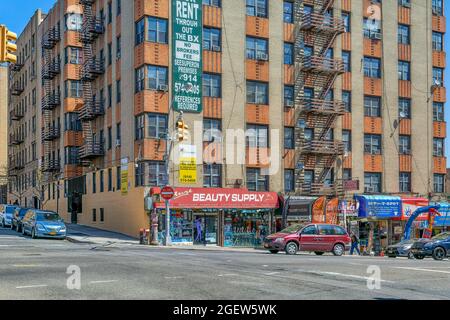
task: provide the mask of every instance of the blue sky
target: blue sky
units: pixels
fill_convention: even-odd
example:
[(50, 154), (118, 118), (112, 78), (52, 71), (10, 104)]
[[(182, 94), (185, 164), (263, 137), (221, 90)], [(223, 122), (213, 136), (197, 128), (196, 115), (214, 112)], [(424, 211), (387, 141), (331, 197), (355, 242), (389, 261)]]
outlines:
[[(19, 34), (23, 29), (34, 12), (37, 8), (37, 2), (39, 8), (46, 12), (51, 8), (55, 1), (56, 0), (1, 0), (2, 11), (0, 9), (0, 24), (4, 24), (8, 26), (9, 29)], [(446, 108), (446, 119), (449, 124), (447, 127), (449, 140), (447, 138), (446, 149), (447, 157), (450, 157), (450, 83), (450, 67), (446, 72), (446, 84), (448, 95), (448, 102)], [(450, 31), (446, 35), (445, 43), (446, 45), (447, 57), (450, 57)], [(450, 18), (450, 6), (445, 6), (446, 16)], [(446, 63), (449, 67), (450, 63)]]

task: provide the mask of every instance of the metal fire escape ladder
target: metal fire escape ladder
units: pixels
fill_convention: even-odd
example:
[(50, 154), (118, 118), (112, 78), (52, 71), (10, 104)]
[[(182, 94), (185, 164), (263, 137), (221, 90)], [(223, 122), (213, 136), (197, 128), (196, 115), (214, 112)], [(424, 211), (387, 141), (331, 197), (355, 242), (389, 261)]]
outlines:
[(53, 79), (60, 73), (61, 63), (57, 57), (53, 57), (53, 49), (60, 40), (60, 32), (59, 25), (51, 28), (44, 34), (42, 41), (42, 60), (43, 58), (42, 77), (43, 93), (41, 108), (42, 108), (43, 128), (42, 135), (43, 155), (42, 170), (44, 173), (51, 174), (60, 171), (60, 160), (55, 153), (53, 141), (59, 137), (59, 124), (56, 124), (53, 115), (53, 109), (60, 103), (60, 92), (53, 90)]
[[(326, 183), (327, 173), (334, 167), (339, 156), (344, 153), (342, 143), (328, 138), (327, 134), (334, 126), (338, 117), (344, 113), (344, 104), (329, 97), (329, 93), (339, 75), (344, 72), (343, 61), (328, 56), (329, 49), (332, 48), (338, 35), (344, 32), (344, 24), (341, 20), (332, 16), (328, 13), (334, 4), (334, 0), (295, 0), (294, 5), (295, 29), (295, 65), (296, 75), (295, 79), (296, 155), (296, 193), (301, 195), (318, 196), (334, 196), (341, 193), (341, 188), (335, 183)], [(314, 137), (305, 136), (305, 131), (309, 128), (314, 129)], [(314, 175), (307, 180), (305, 178), (305, 170), (313, 171)], [(305, 4), (309, 6), (314, 5), (313, 10), (305, 10)]]
[(103, 141), (100, 141), (95, 134), (95, 121), (98, 116), (104, 115), (104, 109), (103, 98), (97, 99), (94, 93), (95, 89), (93, 83), (97, 77), (104, 73), (104, 61), (95, 58), (93, 51), (93, 44), (97, 37), (104, 32), (103, 21), (95, 16), (93, 7), (95, 0), (80, 0), (80, 4), (83, 5), (83, 20), (80, 35), (80, 40), (83, 45), (83, 64), (80, 70), (80, 79), (82, 84), (83, 100), (83, 105), (79, 111), (79, 117), (82, 122), (82, 126), (84, 143), (80, 150), (80, 158), (83, 165), (90, 165), (91, 160), (104, 155), (104, 150)]

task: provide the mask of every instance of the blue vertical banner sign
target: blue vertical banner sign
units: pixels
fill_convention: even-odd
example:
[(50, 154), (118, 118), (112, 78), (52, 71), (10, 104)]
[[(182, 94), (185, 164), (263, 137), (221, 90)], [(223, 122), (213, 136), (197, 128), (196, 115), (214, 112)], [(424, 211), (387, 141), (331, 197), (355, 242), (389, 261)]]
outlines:
[(172, 81), (173, 109), (178, 112), (197, 113), (202, 113), (202, 31), (203, 33), (202, 0), (172, 0)]

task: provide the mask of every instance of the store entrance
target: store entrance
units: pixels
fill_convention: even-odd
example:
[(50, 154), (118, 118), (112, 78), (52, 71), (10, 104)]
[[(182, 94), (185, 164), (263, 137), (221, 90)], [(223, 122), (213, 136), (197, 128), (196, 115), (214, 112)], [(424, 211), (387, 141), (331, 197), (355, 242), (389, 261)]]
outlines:
[(193, 229), (194, 240), (194, 244), (210, 244), (217, 244), (218, 222), (218, 218), (216, 214), (194, 214)]

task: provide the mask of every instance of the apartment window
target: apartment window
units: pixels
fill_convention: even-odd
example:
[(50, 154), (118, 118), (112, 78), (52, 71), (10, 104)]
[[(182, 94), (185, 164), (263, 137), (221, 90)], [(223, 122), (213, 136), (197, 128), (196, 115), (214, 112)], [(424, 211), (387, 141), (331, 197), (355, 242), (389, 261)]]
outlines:
[(107, 88), (108, 96), (108, 108), (111, 108), (112, 106), (112, 86), (110, 85), (109, 84)]
[(435, 84), (439, 84), (439, 86), (443, 86), (444, 80), (444, 69), (435, 67), (433, 67), (433, 83)]
[(376, 39), (381, 39), (381, 21), (376, 19), (372, 19), (364, 18), (363, 23), (363, 30), (364, 36), (365, 38)]
[(144, 40), (145, 38), (145, 22), (144, 18), (135, 23), (135, 44), (137, 45), (141, 44)]
[(221, 174), (222, 168), (220, 164), (204, 164), (203, 167), (203, 186), (206, 188), (220, 188), (222, 185), (222, 178)]
[(399, 176), (399, 191), (402, 192), (411, 192), (411, 174), (406, 172), (401, 172)]
[(108, 20), (108, 24), (112, 23), (112, 3), (110, 2), (108, 2), (107, 7)]
[(78, 113), (74, 112), (64, 113), (64, 125), (65, 131), (82, 131), (82, 126), (81, 121), (79, 118)]
[(268, 84), (259, 82), (247, 81), (247, 103), (252, 104), (261, 104), (266, 105), (269, 103), (268, 98)]
[(440, 138), (434, 138), (433, 141), (433, 156), (439, 157), (443, 157), (444, 155), (444, 139)]
[(342, 12), (342, 18), (344, 25), (344, 29), (346, 33), (351, 32), (351, 14), (348, 12)]
[(268, 1), (266, 0), (246, 0), (246, 14), (250, 16), (254, 16), (267, 18), (268, 16)]
[(111, 65), (112, 63), (112, 43), (108, 43), (107, 47), (108, 53), (107, 52), (108, 56), (108, 65)]
[(111, 192), (113, 188), (112, 177), (112, 170), (110, 167), (108, 170), (108, 192)]
[(437, 193), (444, 193), (444, 187), (445, 179), (445, 175), (441, 174), (434, 174), (434, 192)]
[(116, 139), (119, 145), (121, 144), (121, 125), (119, 122), (116, 126)]
[(121, 57), (121, 36), (118, 36), (116, 39), (116, 58), (118, 61)]
[(268, 138), (268, 126), (264, 125), (247, 125), (246, 140), (247, 147), (254, 148), (268, 148), (269, 143)]
[(247, 59), (256, 60), (268, 60), (268, 40), (264, 39), (257, 38), (251, 37), (246, 37), (246, 57)]
[(152, 113), (148, 113), (147, 115), (147, 119), (148, 123), (147, 130), (148, 130), (146, 136), (148, 138), (164, 139), (165, 138), (167, 134), (168, 124), (168, 120), (167, 115), (161, 114)]
[(264, 175), (261, 174), (261, 170), (258, 168), (247, 168), (247, 172), (246, 176), (247, 180), (247, 187), (249, 191), (268, 191), (268, 176)]
[(147, 67), (148, 73), (148, 85), (149, 89), (156, 90), (160, 90), (164, 88), (162, 87), (167, 87), (168, 81), (168, 71), (167, 67), (151, 66), (151, 65)]
[(104, 212), (104, 208), (100, 208), (100, 222), (104, 222), (105, 220)]
[(398, 64), (398, 68), (399, 80), (411, 81), (410, 80), (410, 63), (406, 61), (399, 61)]
[(121, 167), (119, 166), (117, 167), (116, 168), (116, 190), (121, 190)]
[(294, 87), (292, 86), (285, 85), (284, 88), (284, 106), (287, 107), (294, 107)]
[(411, 99), (401, 98), (399, 100), (399, 118), (402, 119), (410, 119), (411, 117)]
[(221, 128), (222, 130), (221, 120), (215, 119), (209, 119), (205, 118), (204, 120), (203, 118), (203, 141), (208, 142), (213, 142), (215, 136), (216, 137), (221, 136)]
[(160, 162), (150, 161), (152, 162), (148, 162), (149, 172), (149, 184), (152, 186), (163, 186), (167, 184), (167, 176), (166, 172), (165, 163), (164, 162)]
[(347, 152), (351, 152), (352, 150), (352, 138), (351, 131), (349, 130), (342, 130), (342, 139), (344, 146), (344, 151)]
[(432, 38), (432, 47), (434, 51), (443, 51), (443, 35), (442, 33), (433, 31)]
[(286, 43), (285, 41), (284, 46), (284, 64), (289, 65), (293, 65), (294, 61), (294, 57), (293, 59), (294, 53), (294, 45), (290, 43)]
[(146, 115), (140, 115), (135, 117), (135, 138), (136, 140), (140, 140), (144, 139), (144, 130), (145, 132), (144, 117)]
[(289, 1), (283, 1), (283, 21), (286, 23), (293, 23), (294, 21), (294, 17), (293, 12), (294, 6), (293, 2)]
[(310, 186), (314, 181), (314, 171), (312, 170), (305, 170), (304, 173), (304, 185), (306, 186)]
[(221, 0), (203, 0), (203, 5), (215, 6), (216, 7), (221, 7)]
[(157, 18), (153, 17), (149, 17), (147, 18), (148, 30), (147, 41), (161, 43), (168, 43), (168, 21), (165, 19)]
[(410, 27), (407, 25), (399, 24), (398, 27), (398, 43), (400, 44), (409, 45), (410, 43)]
[(366, 193), (381, 193), (381, 173), (365, 173), (364, 178), (364, 184), (365, 184), (364, 188)]
[(216, 28), (203, 27), (203, 49), (206, 50), (213, 51), (217, 51), (217, 52), (221, 51), (221, 30)]
[(116, 83), (116, 103), (120, 103), (121, 101), (121, 80), (117, 80)]
[(95, 222), (97, 221), (97, 215), (96, 210), (94, 207), (92, 210), (92, 221)]
[(219, 74), (212, 74), (204, 73), (203, 76), (203, 96), (206, 97), (215, 97), (220, 98), (221, 96), (221, 75)]
[(434, 15), (442, 16), (443, 14), (443, 0), (432, 0), (432, 11)]
[(100, 172), (100, 193), (104, 192), (104, 172), (102, 169)]
[(112, 148), (112, 128), (110, 127), (107, 128), (108, 140), (108, 150), (111, 150)]
[(291, 192), (295, 191), (295, 171), (293, 170), (284, 170), (284, 186), (285, 192)]
[(352, 170), (350, 169), (343, 169), (343, 180), (346, 181), (352, 180)]
[(344, 104), (344, 108), (346, 112), (351, 112), (352, 108), (352, 98), (351, 91), (343, 91), (342, 94), (342, 100)]
[(399, 153), (402, 154), (411, 154), (411, 137), (407, 135), (400, 135), (399, 138)]
[(377, 155), (381, 154), (381, 135), (365, 134), (364, 137), (364, 152), (367, 154)]
[(79, 154), (79, 147), (65, 147), (64, 151), (65, 153), (65, 165), (79, 165), (80, 161)]
[(117, 9), (116, 14), (117, 16), (121, 15), (121, 0), (116, 0), (117, 2), (117, 4), (116, 11)]
[(370, 117), (380, 117), (381, 115), (381, 99), (380, 97), (370, 96), (365, 96), (364, 99), (364, 112), (365, 116)]
[(314, 129), (309, 128), (305, 128), (303, 133), (303, 137), (305, 141), (312, 141), (314, 138)]
[(82, 85), (80, 81), (74, 80), (68, 80), (66, 81), (65, 82), (65, 97), (68, 98), (81, 98), (82, 96)]
[(65, 50), (65, 64), (80, 64), (82, 63), (81, 58), (81, 49), (76, 47), (66, 47)]
[(398, 0), (398, 2), (399, 6), (410, 7), (410, 1), (412, 0)]
[(365, 77), (376, 78), (381, 78), (381, 60), (378, 58), (376, 58), (364, 57), (364, 75)]
[(437, 102), (433, 102), (433, 120), (436, 121), (445, 121), (444, 112), (444, 103)]
[(143, 67), (138, 69), (135, 72), (135, 91), (136, 93), (141, 91), (145, 89), (145, 70)]
[(66, 14), (64, 17), (65, 21), (64, 25), (66, 30), (75, 31), (81, 31), (82, 25), (82, 15), (80, 14), (75, 14), (71, 13), (73, 14)]
[(295, 149), (295, 129), (292, 127), (285, 127), (284, 130), (284, 148), (287, 149)]
[(96, 174), (94, 171), (92, 174), (92, 191), (94, 195), (96, 192)]
[(351, 72), (351, 52), (349, 51), (342, 51), (342, 57), (344, 65), (344, 71), (347, 72)]

